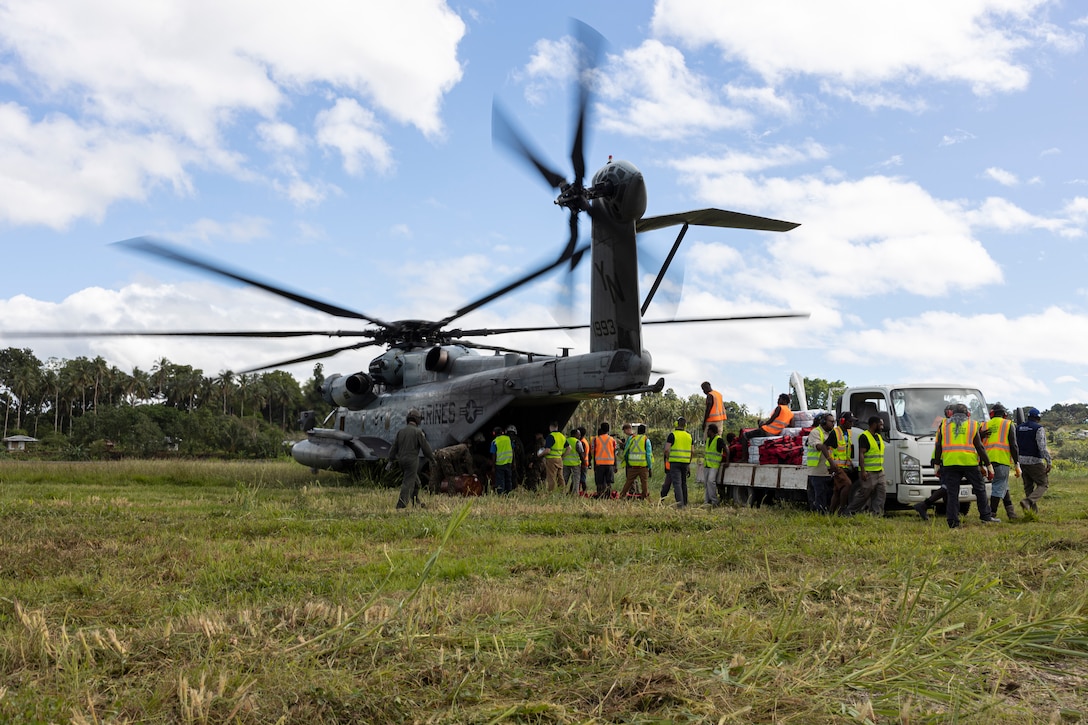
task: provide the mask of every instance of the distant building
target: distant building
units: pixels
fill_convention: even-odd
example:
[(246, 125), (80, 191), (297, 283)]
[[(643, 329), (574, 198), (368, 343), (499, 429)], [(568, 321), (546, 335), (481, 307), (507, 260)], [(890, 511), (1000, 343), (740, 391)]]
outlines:
[(14, 435), (2, 439), (9, 452), (26, 450), (27, 444), (38, 442), (38, 439), (29, 436), (21, 435)]

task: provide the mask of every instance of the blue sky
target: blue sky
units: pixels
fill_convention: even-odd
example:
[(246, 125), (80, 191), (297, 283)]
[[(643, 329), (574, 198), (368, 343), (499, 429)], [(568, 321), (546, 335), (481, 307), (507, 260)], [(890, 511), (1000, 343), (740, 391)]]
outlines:
[[(340, 329), (341, 321), (108, 246), (111, 242), (148, 233), (257, 276), (380, 318), (437, 318), (559, 253), (567, 236), (566, 220), (545, 185), (491, 143), (491, 99), (498, 97), (554, 168), (568, 172), (572, 109), (571, 16), (592, 25), (609, 41), (598, 75), (586, 165), (595, 170), (611, 155), (637, 163), (648, 180), (650, 215), (711, 206), (801, 222), (787, 234), (700, 228), (688, 232), (670, 289), (646, 318), (793, 310), (811, 312), (809, 320), (647, 328), (645, 343), (671, 387), (688, 396), (707, 378), (730, 399), (767, 411), (793, 371), (852, 383), (945, 381), (979, 386), (989, 399), (1022, 406), (1088, 400), (1088, 286), (1084, 273), (1088, 222), (1086, 10), (1080, 3), (1039, 0), (919, 0), (912, 3), (776, 0), (745, 4), (686, 0), (525, 3), (502, 2), (164, 2), (0, 0), (0, 238), (0, 329)], [(216, 374), (332, 347), (336, 340), (239, 342), (147, 339), (26, 341), (0, 336), (0, 345), (31, 346), (40, 358), (101, 355), (123, 369), (148, 369), (162, 356)], [(548, 279), (462, 320), (472, 326), (553, 325), (558, 280)], [(506, 337), (519, 350), (588, 349), (586, 333)], [(326, 359), (326, 373), (364, 370), (373, 353), (367, 350)], [(663, 258), (675, 234), (666, 229), (639, 237), (644, 258)], [(588, 269), (576, 276), (579, 299), (586, 300)], [(301, 380), (311, 375), (308, 363), (291, 369)]]

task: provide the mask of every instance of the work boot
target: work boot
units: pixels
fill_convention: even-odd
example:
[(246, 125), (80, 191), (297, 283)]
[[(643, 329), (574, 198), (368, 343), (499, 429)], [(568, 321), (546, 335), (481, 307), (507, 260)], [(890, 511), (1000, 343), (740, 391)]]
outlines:
[(1001, 503), (1001, 499), (997, 497), (991, 496), (989, 500), (990, 500), (990, 511), (995, 514), (999, 509)]
[(920, 502), (913, 505), (913, 509), (917, 512), (924, 521), (929, 521), (929, 516), (927, 510), (927, 506), (925, 502)]
[(1019, 514), (1017, 514), (1010, 495), (1007, 492), (1003, 499), (1003, 503), (1009, 520), (1019, 518)]

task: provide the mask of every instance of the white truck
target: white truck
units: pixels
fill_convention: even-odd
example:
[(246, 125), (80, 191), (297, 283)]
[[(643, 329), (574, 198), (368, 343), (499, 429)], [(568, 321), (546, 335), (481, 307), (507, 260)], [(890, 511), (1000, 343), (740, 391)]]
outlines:
[[(905, 508), (925, 499), (939, 486), (932, 464), (935, 434), (947, 405), (961, 403), (967, 405), (972, 419), (984, 423), (988, 420), (988, 408), (985, 398), (978, 389), (962, 385), (940, 384), (896, 384), (848, 387), (837, 400), (836, 416), (849, 409), (857, 419), (852, 432), (856, 464), (857, 438), (874, 415), (884, 419), (886, 444), (884, 468), (887, 480), (887, 508)], [(781, 499), (807, 501), (809, 467), (802, 465), (734, 463), (723, 472), (724, 480), (737, 505), (747, 506), (771, 496)], [(789, 381), (800, 411), (809, 411), (802, 378), (794, 372)], [(969, 486), (963, 485), (960, 492), (961, 509), (965, 513), (973, 496)]]

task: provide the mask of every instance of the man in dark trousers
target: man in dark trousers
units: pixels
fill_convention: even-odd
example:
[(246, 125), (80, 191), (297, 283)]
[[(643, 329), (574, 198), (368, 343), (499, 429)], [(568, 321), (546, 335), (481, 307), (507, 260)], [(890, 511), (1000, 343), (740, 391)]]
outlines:
[(403, 477), (396, 508), (401, 509), (406, 508), (410, 499), (414, 505), (424, 506), (418, 498), (420, 457), (421, 452), (433, 467), (438, 464), (423, 431), (418, 427), (422, 417), (418, 410), (412, 409), (407, 412), (407, 423), (397, 434), (389, 453), (390, 462), (395, 459), (401, 468)]
[(662, 490), (663, 501), (670, 487), (673, 489), (677, 508), (686, 508), (688, 501), (687, 481), (692, 447), (692, 437), (685, 429), (687, 420), (682, 416), (676, 420), (675, 429), (668, 435), (664, 448), (664, 457), (669, 469), (666, 475), (666, 480)]
[(1032, 406), (1027, 412), (1027, 420), (1016, 427), (1016, 436), (1019, 452), (1019, 461), (1022, 469), (1025, 498), (1019, 503), (1024, 510), (1038, 511), (1037, 505), (1048, 489), (1048, 476), (1052, 466), (1051, 455), (1047, 447), (1046, 432), (1040, 422), (1040, 411)]
[(959, 513), (959, 486), (961, 479), (966, 479), (975, 495), (981, 521), (988, 524), (1001, 522), (991, 512), (987, 494), (979, 468), (985, 468), (991, 480), (993, 471), (979, 432), (979, 426), (971, 420), (968, 407), (960, 402), (953, 406), (952, 417), (944, 420), (936, 432), (934, 458), (940, 468), (939, 475), (946, 494), (946, 517), (949, 528), (958, 528), (960, 524)]

